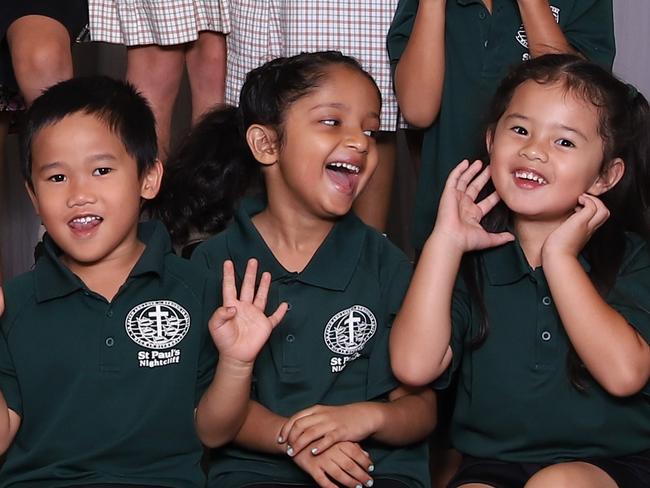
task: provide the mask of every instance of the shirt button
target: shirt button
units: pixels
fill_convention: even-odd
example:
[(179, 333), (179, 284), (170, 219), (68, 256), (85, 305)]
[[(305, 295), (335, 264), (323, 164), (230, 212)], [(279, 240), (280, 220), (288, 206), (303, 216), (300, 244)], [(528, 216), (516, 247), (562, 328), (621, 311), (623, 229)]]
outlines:
[(479, 14), (479, 18), (482, 20), (484, 20), (486, 17), (486, 13), (483, 11), (482, 10)]
[(291, 334), (288, 334), (286, 337), (286, 341), (289, 343), (293, 343), (295, 340), (295, 336)]
[(542, 340), (546, 342), (548, 342), (551, 338), (551, 333), (548, 331), (543, 331), (541, 335)]
[(542, 303), (547, 306), (551, 304), (551, 298), (548, 296), (546, 296), (542, 298)]
[(114, 313), (112, 309), (110, 309), (106, 312), (106, 316), (110, 318), (111, 317), (113, 317)]
[(485, 41), (484, 42), (484, 47), (487, 48), (489, 43), (487, 40)]
[(287, 311), (291, 310), (292, 306), (290, 302), (287, 302)]
[(112, 337), (108, 337), (107, 339), (106, 337), (105, 343), (107, 347), (112, 347), (114, 344), (114, 339)]

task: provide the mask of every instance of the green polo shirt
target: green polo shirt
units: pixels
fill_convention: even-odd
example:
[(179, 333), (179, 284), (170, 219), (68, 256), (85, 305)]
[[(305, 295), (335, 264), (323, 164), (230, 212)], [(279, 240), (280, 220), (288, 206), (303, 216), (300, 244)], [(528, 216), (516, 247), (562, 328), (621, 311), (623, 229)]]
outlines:
[[(223, 232), (205, 243), (195, 251), (193, 258), (202, 262), (219, 274), (224, 260), (232, 258), (240, 281), (248, 259), (255, 256), (260, 262), (259, 270), (271, 272), (272, 281), (267, 311), (273, 311), (283, 300), (290, 305), (290, 309), (261, 352), (255, 364), (252, 398), (279, 415), (288, 416), (315, 404), (340, 405), (370, 400), (383, 400), (398, 384), (391, 371), (388, 352), (388, 336), (393, 319), (400, 306), (411, 276), (411, 265), (405, 256), (383, 236), (365, 225), (352, 212), (339, 220), (305, 269), (299, 273), (287, 271), (275, 258), (249, 219), (264, 208), (260, 202), (247, 201), (237, 213), (235, 221)], [(309, 482), (310, 478), (287, 456), (264, 454), (230, 446), (218, 453), (209, 475), (210, 485), (216, 488), (239, 487), (247, 483), (270, 481), (288, 483)], [(411, 487), (429, 487), (426, 445), (421, 443), (404, 448), (395, 448), (365, 440), (362, 444), (369, 453), (376, 467), (373, 477), (401, 480)]]
[[(491, 15), (481, 0), (448, 0), (446, 6), (446, 62), (443, 95), (438, 119), (425, 131), (422, 150), (420, 172), (415, 200), (413, 234), (415, 248), (421, 249), (433, 226), (440, 196), (449, 173), (462, 159), (482, 156), (484, 152), (484, 118), (486, 109), (500, 81), (512, 66), (529, 57), (526, 38), (516, 0), (493, 0), (493, 10)], [(614, 44), (612, 0), (551, 0), (550, 4), (564, 33), (573, 47), (590, 59), (610, 68), (614, 57)], [(388, 50), (393, 69), (397, 64), (411, 35), (419, 0), (400, 0), (388, 37)]]
[[(570, 383), (566, 359), (570, 343), (553, 302), (553, 297), (541, 268), (531, 269), (518, 243), (514, 242), (482, 253), (483, 291), (489, 324), (489, 333), (484, 343), (472, 351), (466, 344), (477, 335), (480, 313), (460, 287), (455, 291), (452, 309), (453, 330), (452, 345), (454, 357), (450, 370), (438, 380), (436, 387), (447, 387), (451, 371), (459, 368), (459, 383), (451, 430), (452, 443), (462, 452), (478, 457), (514, 462), (552, 463), (591, 457), (610, 457), (650, 450), (650, 385), (638, 394), (625, 398), (613, 397), (592, 379), (586, 380), (586, 392), (580, 392)], [(646, 243), (636, 235), (628, 234), (625, 257), (614, 287), (606, 300), (650, 343), (650, 254)], [(581, 258), (582, 266), (589, 272), (589, 264)]]
[(21, 416), (22, 422), (0, 473), (0, 487), (48, 488), (96, 483), (116, 483), (191, 488), (204, 486), (205, 480), (199, 465), (203, 449), (195, 432), (194, 408), (213, 375), (216, 353), (207, 328), (207, 321), (215, 307), (218, 290), (214, 281), (203, 269), (172, 254), (169, 237), (161, 223), (149, 222), (139, 226), (139, 239), (146, 244), (145, 251), (111, 303), (92, 291), (59, 260), (57, 248), (49, 237), (45, 237), (45, 253), (37, 262), (34, 270), (8, 283), (5, 289), (6, 309), (0, 323), (4, 344), (0, 349), (0, 387), (10, 408)]

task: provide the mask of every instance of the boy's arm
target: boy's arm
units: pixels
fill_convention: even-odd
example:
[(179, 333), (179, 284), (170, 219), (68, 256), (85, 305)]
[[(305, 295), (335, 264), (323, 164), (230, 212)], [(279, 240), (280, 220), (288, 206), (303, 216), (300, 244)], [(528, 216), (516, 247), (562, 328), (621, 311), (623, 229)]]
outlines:
[(517, 2), (527, 36), (529, 52), (532, 57), (536, 57), (546, 54), (571, 53), (577, 54), (565, 36), (555, 18), (550, 8), (548, 0), (517, 0)]
[[(412, 29), (405, 48), (396, 66), (394, 79), (396, 95), (404, 118), (411, 124), (418, 127), (426, 127), (432, 124), (439, 112), (441, 100), (445, 70), (445, 14), (446, 0), (420, 0)], [(398, 10), (395, 21), (399, 21), (398, 16), (401, 10)]]
[(17, 432), (21, 422), (20, 416), (8, 407), (5, 400), (4, 395), (0, 391), (0, 455), (2, 455), (8, 448), (11, 444)]

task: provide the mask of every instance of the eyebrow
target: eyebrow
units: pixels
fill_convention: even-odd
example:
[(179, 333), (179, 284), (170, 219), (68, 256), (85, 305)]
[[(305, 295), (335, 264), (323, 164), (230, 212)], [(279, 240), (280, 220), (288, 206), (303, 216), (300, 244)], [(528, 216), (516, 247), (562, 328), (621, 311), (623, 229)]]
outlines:
[[(99, 154), (94, 154), (86, 158), (84, 161), (85, 164), (90, 164), (95, 163), (101, 161), (113, 161), (117, 159), (113, 154), (107, 153), (97, 153)], [(56, 161), (42, 165), (38, 170), (41, 173), (51, 170), (56, 169), (63, 166), (63, 163), (57, 161)]]
[[(572, 127), (561, 124), (556, 124), (556, 126), (564, 130), (568, 131), (577, 135), (586, 141), (589, 139), (579, 130)], [(509, 119), (519, 119), (527, 121), (531, 120), (531, 118), (518, 113), (514, 113), (506, 116), (506, 120)]]
[[(334, 102), (330, 103), (326, 103), (318, 104), (309, 109), (312, 111), (322, 108), (334, 108), (338, 109), (345, 110), (349, 108), (346, 104), (338, 102)], [(367, 112), (367, 116), (379, 119), (380, 117), (379, 113), (372, 111)]]

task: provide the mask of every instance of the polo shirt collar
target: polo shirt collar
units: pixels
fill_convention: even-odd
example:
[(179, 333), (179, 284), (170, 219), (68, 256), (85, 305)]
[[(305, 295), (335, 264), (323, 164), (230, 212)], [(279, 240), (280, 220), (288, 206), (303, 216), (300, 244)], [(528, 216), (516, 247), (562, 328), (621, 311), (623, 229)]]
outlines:
[(360, 257), (365, 237), (365, 225), (351, 212), (339, 219), (305, 268), (299, 273), (287, 271), (276, 259), (251, 221), (251, 217), (263, 210), (266, 204), (258, 199), (244, 199), (235, 216), (235, 221), (227, 238), (228, 249), (238, 270), (244, 270), (248, 259), (255, 256), (263, 265), (263, 269), (259, 269), (259, 273), (266, 271), (270, 272), (274, 282), (279, 281), (295, 280), (310, 285), (337, 291), (345, 290), (353, 275)]
[[(524, 253), (518, 240), (515, 240), (498, 247), (483, 251), (483, 261), (485, 266), (487, 280), (493, 285), (506, 285), (514, 283), (518, 281), (525, 276), (533, 273), (535, 271), (529, 265)], [(578, 258), (581, 265), (586, 272), (590, 272), (591, 266), (581, 253)]]
[[(86, 287), (81, 279), (68, 269), (60, 259), (61, 250), (47, 233), (43, 236), (43, 253), (35, 265), (35, 291), (36, 301), (41, 302), (69, 295)], [(164, 255), (171, 252), (171, 243), (168, 235), (163, 225), (158, 221), (142, 222), (138, 226), (138, 237), (145, 245), (145, 250), (130, 273), (130, 277), (140, 276), (151, 273), (162, 277), (164, 269)]]

